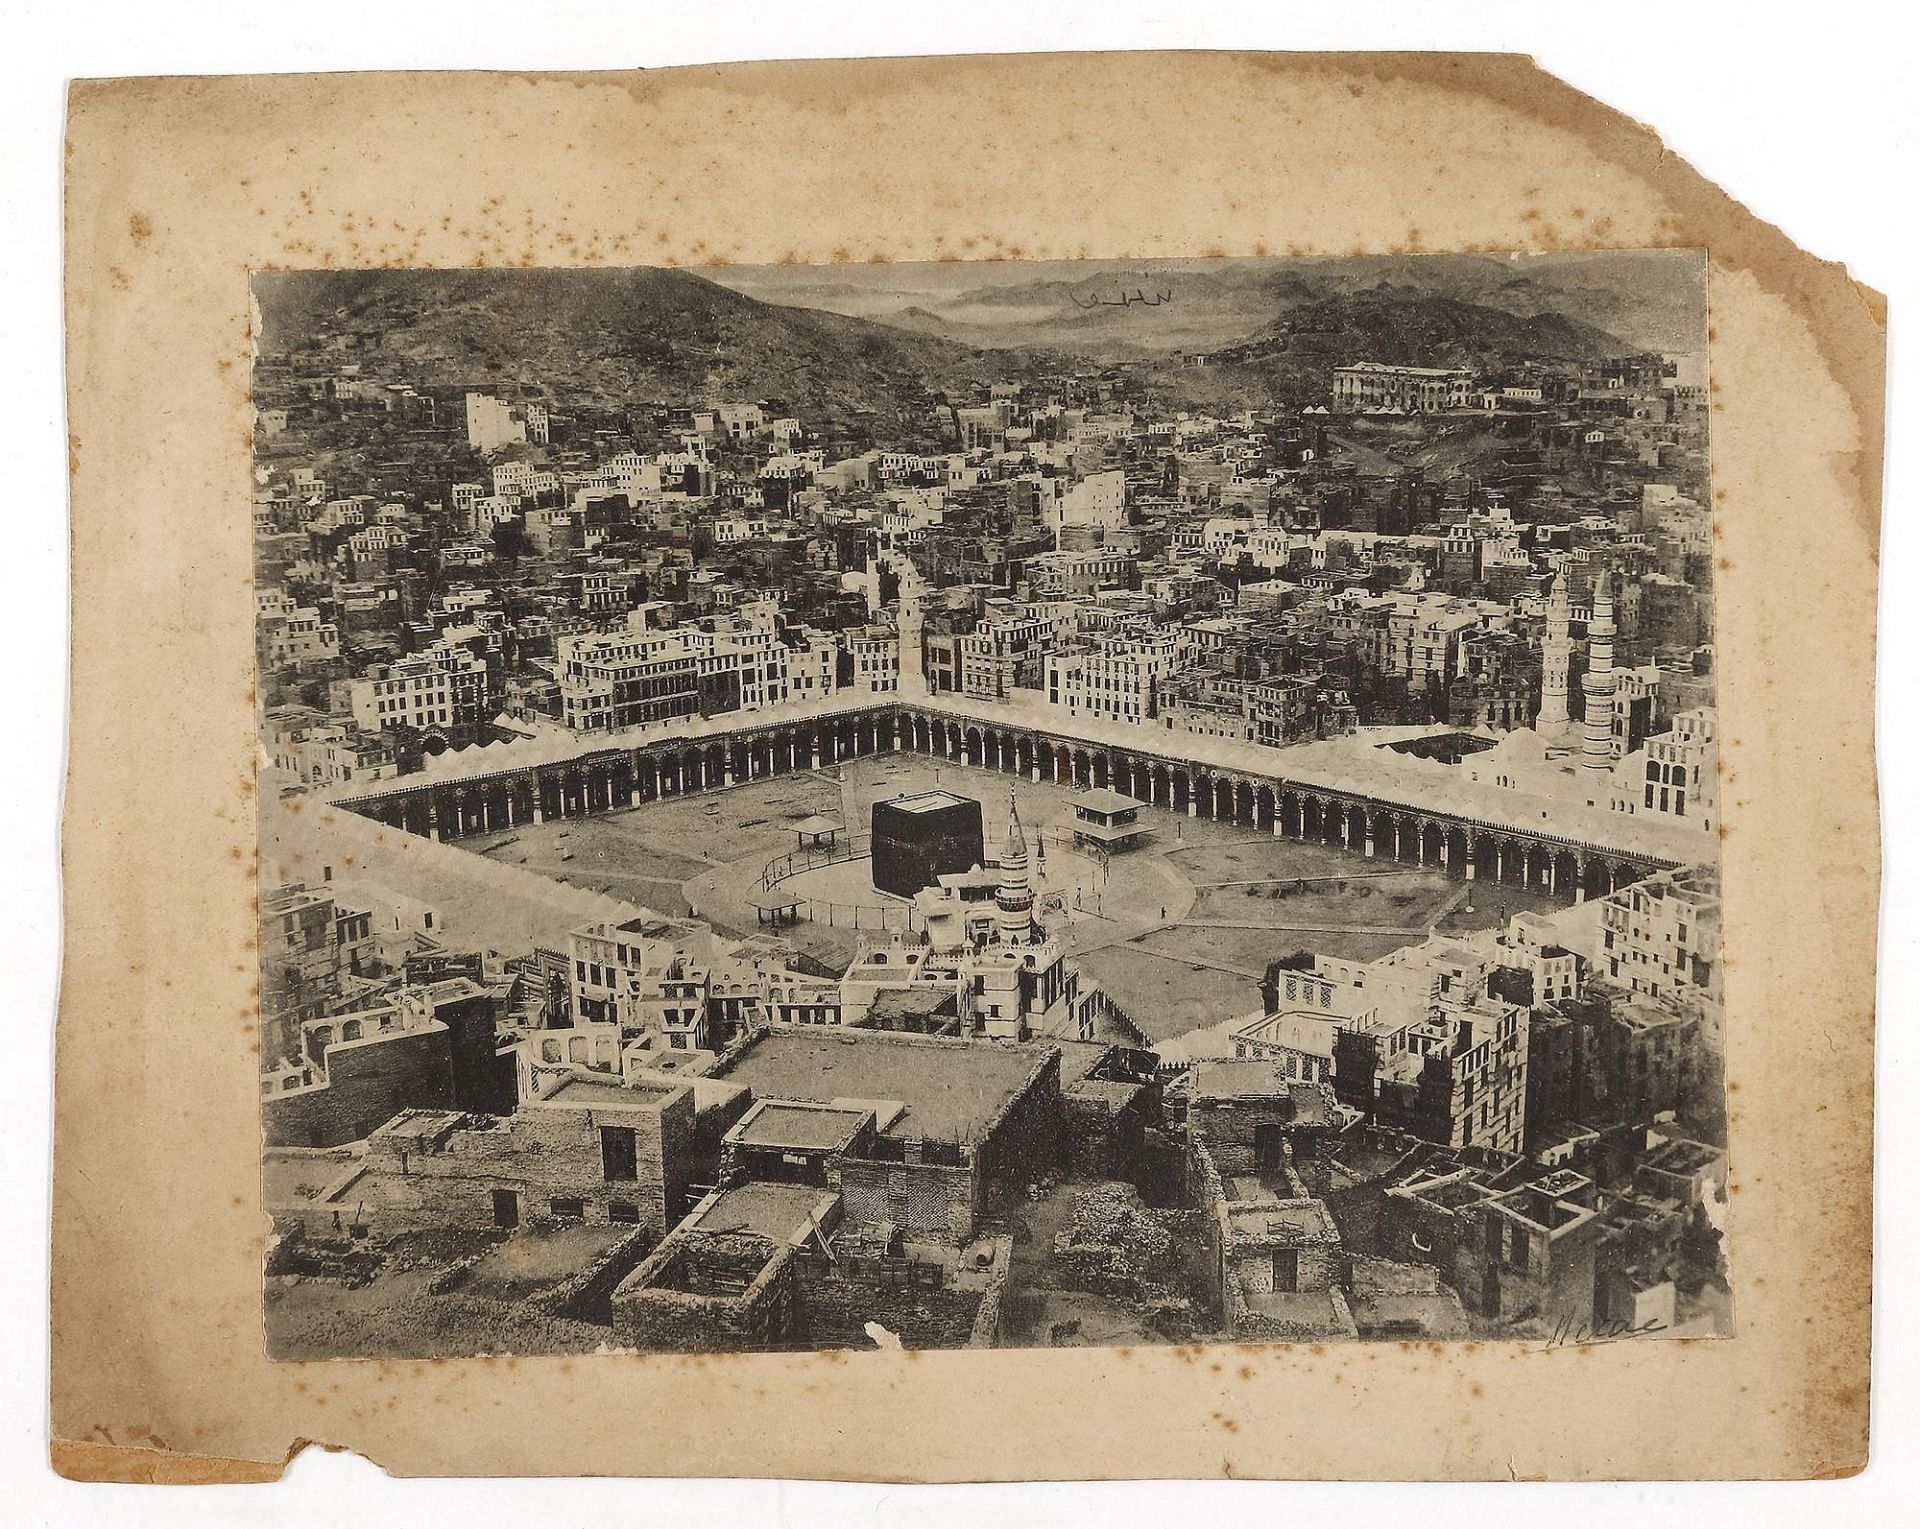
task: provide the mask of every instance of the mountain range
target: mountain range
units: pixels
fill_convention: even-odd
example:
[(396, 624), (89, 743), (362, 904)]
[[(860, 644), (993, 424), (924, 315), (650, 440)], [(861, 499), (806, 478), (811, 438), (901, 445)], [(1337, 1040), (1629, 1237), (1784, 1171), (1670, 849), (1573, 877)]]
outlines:
[[(934, 395), (963, 396), (982, 384), (1097, 364), (1127, 364), (1157, 405), (1216, 410), (1292, 405), (1324, 394), (1330, 367), (1361, 359), (1407, 364), (1494, 367), (1533, 357), (1591, 361), (1639, 348), (1702, 349), (1704, 319), (1685, 258), (1596, 255), (1518, 263), (1489, 257), (1363, 257), (1333, 260), (969, 267), (840, 267), (699, 273), (665, 268), (286, 272), (256, 278), (262, 345), (269, 353), (347, 336), (399, 360), (398, 373), (421, 385), (486, 387), (508, 381), (543, 384), (565, 402), (619, 409), (748, 398), (767, 401), (829, 435), (864, 425), (876, 439), (916, 445), (935, 437)], [(1196, 350), (1210, 357), (1206, 369), (1179, 364)]]
[(1300, 306), (1369, 295), (1448, 299), (1526, 319), (1558, 316), (1613, 335), (1620, 350), (1698, 351), (1705, 345), (1705, 267), (1696, 253), (1680, 251), (1584, 252), (1522, 257), (1419, 255), (1189, 261), (1048, 263), (1026, 277), (1018, 264), (818, 268), (755, 268), (715, 272), (716, 279), (770, 301), (824, 307), (980, 347), (1048, 348), (1114, 360), (1174, 351), (1210, 351), (1250, 338)]
[(904, 440), (928, 428), (928, 393), (964, 390), (1020, 369), (1009, 357), (981, 355), (952, 342), (825, 311), (763, 303), (683, 269), (548, 269), (524, 270), (313, 271), (266, 274), (255, 280), (263, 350), (271, 352), (313, 343), (323, 335), (356, 336), (401, 361), (401, 373), (420, 385), (485, 385), (504, 380), (544, 383), (567, 401), (613, 408), (748, 398), (775, 401), (816, 428), (832, 430), (871, 412), (874, 427)]

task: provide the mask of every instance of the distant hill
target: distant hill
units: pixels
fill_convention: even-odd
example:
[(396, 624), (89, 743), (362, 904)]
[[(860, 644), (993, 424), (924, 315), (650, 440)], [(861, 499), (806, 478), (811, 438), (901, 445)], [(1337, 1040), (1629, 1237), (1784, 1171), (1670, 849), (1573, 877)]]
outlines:
[[(1040, 347), (1118, 361), (1178, 351), (1210, 351), (1247, 339), (1299, 307), (1374, 292), (1453, 299), (1525, 319), (1558, 316), (1607, 332), (1632, 350), (1697, 351), (1705, 344), (1705, 275), (1699, 259), (1686, 251), (1570, 253), (1536, 257), (1421, 255), (1191, 261), (1048, 263), (1023, 280), (1010, 268), (822, 268), (810, 281), (789, 270), (715, 274), (775, 302), (798, 302), (863, 316), (980, 348)], [(1127, 303), (1129, 294), (1165, 301)]]
[(915, 438), (929, 430), (929, 394), (965, 389), (1020, 369), (1018, 357), (983, 355), (950, 341), (824, 311), (764, 303), (682, 269), (307, 272), (269, 274), (256, 282), (265, 349), (282, 350), (338, 333), (371, 337), (419, 383), (447, 385), (509, 380), (552, 388), (562, 399), (618, 408), (665, 401), (776, 400), (811, 427), (832, 429), (867, 415), (892, 438)]
[(1390, 285), (1298, 305), (1250, 337), (1214, 352), (1219, 361), (1282, 371), (1303, 370), (1322, 380), (1332, 367), (1364, 359), (1400, 365), (1487, 368), (1528, 358), (1591, 362), (1626, 353), (1632, 348), (1613, 335), (1594, 326), (1553, 313), (1523, 317), (1495, 308)]
[(1555, 315), (1589, 325), (1618, 337), (1626, 350), (1689, 352), (1705, 349), (1705, 266), (1695, 253), (1682, 251), (1645, 252), (1578, 252), (1523, 258), (1484, 256), (1368, 256), (1302, 261), (1293, 270), (1300, 298), (1358, 294), (1379, 289), (1410, 290), (1459, 300), (1526, 318)]
[(1118, 360), (1181, 351), (1206, 351), (1244, 336), (1280, 310), (1264, 287), (1236, 276), (1191, 269), (1166, 270), (1103, 264), (1081, 277), (968, 290), (935, 307), (925, 304), (884, 318), (983, 347), (1016, 345), (1039, 347)]

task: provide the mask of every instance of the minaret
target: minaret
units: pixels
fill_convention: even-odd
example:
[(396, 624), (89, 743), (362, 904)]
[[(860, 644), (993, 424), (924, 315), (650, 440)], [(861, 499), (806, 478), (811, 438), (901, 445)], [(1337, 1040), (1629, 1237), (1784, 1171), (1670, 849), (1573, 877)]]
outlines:
[(1559, 573), (1553, 580), (1547, 614), (1547, 630), (1542, 646), (1542, 672), (1541, 699), (1534, 729), (1550, 743), (1565, 742), (1570, 728), (1568, 705), (1571, 651), (1570, 626), (1571, 618), (1564, 573)]
[(1012, 788), (1009, 788), (1009, 815), (1006, 847), (1000, 861), (1000, 879), (996, 894), (999, 933), (1003, 941), (1013, 944), (1030, 942), (1034, 933), (1033, 915), (1034, 895), (1029, 881), (1027, 846)]
[(1588, 624), (1588, 663), (1582, 680), (1585, 703), (1585, 739), (1581, 763), (1586, 770), (1609, 770), (1613, 764), (1613, 722), (1615, 695), (1612, 650), (1615, 633), (1610, 570), (1603, 570), (1595, 587), (1592, 616)]

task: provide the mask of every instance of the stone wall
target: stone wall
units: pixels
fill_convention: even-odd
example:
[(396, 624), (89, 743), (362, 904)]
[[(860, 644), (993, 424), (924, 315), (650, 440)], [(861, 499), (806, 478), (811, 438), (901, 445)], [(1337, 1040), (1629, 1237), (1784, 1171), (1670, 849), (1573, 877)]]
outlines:
[(935, 1236), (961, 1242), (975, 1235), (976, 1176), (974, 1170), (921, 1163), (903, 1163), (836, 1157), (830, 1186), (841, 1193), (849, 1222), (867, 1226), (888, 1220), (910, 1233)]
[(998, 1336), (1000, 1306), (1012, 1251), (1011, 1239), (999, 1236), (991, 1242), (991, 1262), (986, 1270), (953, 1271), (915, 1257), (871, 1259), (803, 1254), (800, 1261), (798, 1337), (806, 1348), (873, 1348), (874, 1340), (866, 1331), (866, 1323), (875, 1322), (897, 1336), (906, 1349), (990, 1347)]
[(749, 1234), (695, 1234), (671, 1238), (617, 1287), (610, 1302), (615, 1338), (620, 1345), (653, 1352), (711, 1353), (756, 1351), (789, 1346), (797, 1318), (796, 1260), (793, 1250)]
[[(516, 1193), (521, 1224), (566, 1215), (554, 1202), (580, 1201), (580, 1219), (599, 1224), (628, 1219), (660, 1238), (683, 1217), (691, 1172), (692, 1106), (690, 1089), (673, 1097), (657, 1110), (526, 1108), (512, 1117), (465, 1116), (463, 1125), (428, 1143), (402, 1133), (376, 1133), (369, 1142), (364, 1195), (346, 1190), (347, 1206), (364, 1206), (363, 1220), (379, 1235), (450, 1225), (484, 1227), (495, 1225), (495, 1190)], [(600, 1126), (633, 1129), (637, 1175), (633, 1181), (607, 1181), (602, 1163)]]
[[(1290, 1098), (1283, 1095), (1271, 1099), (1195, 1100), (1189, 1110), (1188, 1126), (1195, 1139), (1204, 1141), (1221, 1176), (1256, 1175), (1260, 1170), (1258, 1136), (1261, 1127), (1279, 1127), (1286, 1141), (1290, 1169), (1299, 1176), (1302, 1193), (1319, 1194), (1327, 1187), (1328, 1174), (1325, 1159), (1333, 1134), (1329, 1128), (1295, 1126), (1295, 1114)], [(1323, 1088), (1331, 1106), (1331, 1091)]]
[(545, 1313), (573, 1320), (608, 1325), (612, 1322), (612, 1294), (649, 1255), (658, 1241), (649, 1228), (643, 1227), (619, 1241), (585, 1269), (540, 1295), (538, 1305)]
[(326, 1085), (287, 1094), (266, 1095), (262, 1101), (263, 1129), (267, 1146), (329, 1147), (366, 1138), (405, 1108), (451, 1108), (455, 1102), (450, 1031), (437, 1025), (328, 1049)]
[(1139, 1177), (1145, 1127), (1149, 1122), (1152, 1088), (1090, 1079), (1063, 1093), (1059, 1143), (1059, 1159), (1063, 1170), (1078, 1177), (1134, 1181)]
[(1059, 1051), (1051, 1049), (1034, 1067), (1023, 1086), (988, 1127), (973, 1152), (975, 1217), (987, 1214), (1023, 1196), (1029, 1184), (1038, 1182), (1053, 1172), (1059, 1160), (1062, 1107)]

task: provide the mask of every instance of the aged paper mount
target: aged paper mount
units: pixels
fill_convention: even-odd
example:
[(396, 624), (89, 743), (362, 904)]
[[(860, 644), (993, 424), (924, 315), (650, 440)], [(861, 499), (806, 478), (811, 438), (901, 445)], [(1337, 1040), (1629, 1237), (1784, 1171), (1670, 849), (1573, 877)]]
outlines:
[[(1663, 151), (1656, 137), (1510, 57), (1102, 55), (731, 67), (624, 76), (388, 76), (83, 82), (72, 93), (66, 218), (75, 598), (66, 960), (58, 1048), (53, 1312), (55, 1465), (80, 1478), (266, 1480), (304, 1441), (357, 1450), (397, 1473), (772, 1474), (938, 1480), (1213, 1475), (1387, 1478), (1823, 1476), (1863, 1464), (1867, 1417), (1873, 966), (1878, 853), (1870, 726), (1884, 322), (1879, 298), (1799, 251)], [(1581, 251), (1705, 252), (1714, 650), (1730, 1335), (1610, 1342), (1619, 1324), (1588, 1310), (1571, 1330), (1438, 1340), (1133, 1343), (1083, 1347), (422, 1358), (359, 1341), (325, 1360), (272, 1358), (261, 1269), (286, 1223), (262, 1168), (260, 900), (294, 877), (256, 875), (260, 791), (281, 792), (257, 745), (255, 297), (283, 272), (492, 267), (768, 267), (930, 261), (1165, 261)], [(1056, 888), (1013, 830), (996, 847), (1003, 940), (1085, 913), (1066, 884), (1067, 845), (1047, 835)], [(1495, 885), (1563, 893), (1551, 855), (1514, 871), (1496, 850), (1486, 869)], [(1228, 782), (1206, 820), (1266, 827), (1257, 790)], [(1121, 314), (1163, 303), (1151, 279), (1077, 294)], [(682, 1431), (623, 1426), (632, 1416), (711, 1418), (697, 1449)], [(1462, 397), (1369, 399), (1377, 416), (1465, 405)], [(1268, 1298), (1301, 1281), (1305, 1259), (1275, 1247)], [(396, 798), (386, 828), (431, 842), (444, 804), (415, 824)], [(1524, 413), (1536, 401), (1518, 376), (1486, 408)], [(624, 1137), (604, 1148), (609, 1182), (629, 1175)], [(1006, 827), (1004, 787), (985, 795), (992, 839)], [(801, 1172), (804, 1142), (775, 1134), (776, 1155)], [(1163, 804), (1130, 764), (1125, 784), (1152, 811)], [(1497, 1290), (1476, 1288), (1465, 1307), (1501, 1311)], [(1586, 667), (1605, 614), (1588, 601)], [(565, 1194), (543, 1205), (565, 1223), (582, 1213)], [(1314, 812), (1328, 854), (1351, 844)], [(462, 815), (452, 838), (500, 826)]]

